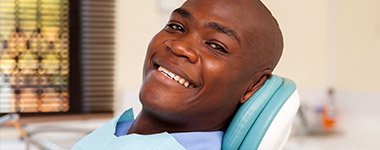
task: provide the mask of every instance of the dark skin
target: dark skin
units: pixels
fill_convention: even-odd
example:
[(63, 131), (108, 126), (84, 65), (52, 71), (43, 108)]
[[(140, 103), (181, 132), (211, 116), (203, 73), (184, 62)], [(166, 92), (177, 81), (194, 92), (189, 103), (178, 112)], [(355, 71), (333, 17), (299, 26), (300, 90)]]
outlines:
[[(238, 106), (244, 103), (264, 84), (265, 80), (269, 78), (281, 55), (282, 47), (282, 38), (281, 33), (275, 20), (267, 9), (260, 1), (248, 0), (188, 0), (178, 9), (173, 12), (169, 21), (165, 28), (158, 33), (152, 40), (149, 45), (144, 66), (143, 84), (140, 90), (140, 99), (143, 109), (127, 133), (150, 134), (165, 132), (171, 133), (175, 132), (208, 131), (224, 130), (229, 123)], [(188, 81), (191, 87), (186, 87), (157, 70), (161, 66)]]

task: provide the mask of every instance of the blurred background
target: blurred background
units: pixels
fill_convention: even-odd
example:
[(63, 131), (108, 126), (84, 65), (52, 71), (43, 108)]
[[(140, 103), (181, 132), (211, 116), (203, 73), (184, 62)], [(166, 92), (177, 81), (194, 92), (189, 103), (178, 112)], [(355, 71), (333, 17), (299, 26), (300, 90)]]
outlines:
[[(142, 70), (146, 49), (150, 40), (165, 24), (172, 10), (180, 5), (184, 0), (157, 0), (153, 1), (107, 0), (0, 0), (0, 150), (17, 149), (69, 149), (76, 141), (114, 116), (131, 107), (138, 112), (141, 108), (138, 99), (138, 92), (142, 79)], [(280, 24), (283, 33), (285, 46), (282, 58), (274, 73), (293, 80), (297, 83), (301, 98), (301, 107), (294, 124), (293, 131), (285, 149), (331, 150), (342, 149), (378, 149), (380, 138), (380, 109), (380, 77), (380, 0), (365, 0), (361, 1), (349, 0), (341, 1), (335, 0), (295, 1), (263, 0)]]

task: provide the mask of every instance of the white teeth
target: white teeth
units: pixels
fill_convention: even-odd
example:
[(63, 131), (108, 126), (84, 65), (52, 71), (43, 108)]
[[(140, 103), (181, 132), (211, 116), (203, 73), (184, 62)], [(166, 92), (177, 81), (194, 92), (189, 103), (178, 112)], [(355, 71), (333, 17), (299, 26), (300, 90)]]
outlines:
[(175, 74), (170, 72), (168, 72), (168, 75), (172, 78), (176, 77), (175, 76)]
[(185, 79), (181, 79), (180, 78), (179, 83), (184, 84), (186, 82)]
[(160, 66), (158, 69), (158, 70), (162, 72), (162, 71), (166, 70), (166, 69)]
[(189, 88), (193, 88), (194, 86), (189, 84), (191, 83), (185, 79), (184, 79), (181, 77), (169, 71), (165, 68), (161, 66), (157, 69), (157, 70), (164, 74), (165, 75), (171, 78), (179, 83), (184, 86)]
[(174, 78), (174, 80), (178, 81), (182, 78), (181, 77), (180, 78), (177, 74)]

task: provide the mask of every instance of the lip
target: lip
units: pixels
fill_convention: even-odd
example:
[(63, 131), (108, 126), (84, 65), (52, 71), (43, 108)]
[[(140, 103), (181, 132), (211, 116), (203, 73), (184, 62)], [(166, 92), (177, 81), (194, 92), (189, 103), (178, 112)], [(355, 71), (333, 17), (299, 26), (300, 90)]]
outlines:
[(180, 90), (186, 89), (186, 90), (191, 88), (188, 88), (180, 84), (176, 81), (172, 79), (171, 79), (159, 71), (157, 70), (152, 70), (152, 77), (154, 78), (165, 85), (169, 88), (170, 87), (175, 87), (177, 89), (182, 89)]
[[(185, 73), (182, 69), (177, 66), (172, 64), (172, 63), (164, 61), (154, 60), (153, 59), (152, 65), (152, 69), (158, 72), (160, 72), (157, 70), (159, 66), (161, 66), (167, 69), (171, 72), (177, 75), (178, 75), (186, 80), (190, 82), (190, 84), (194, 86), (193, 88), (197, 88), (198, 86), (198, 85), (195, 81), (190, 78), (188, 74)], [(175, 82), (177, 81), (175, 81), (167, 77), (165, 77)], [(166, 76), (162, 74), (163, 73), (159, 73), (161, 74), (164, 76)]]

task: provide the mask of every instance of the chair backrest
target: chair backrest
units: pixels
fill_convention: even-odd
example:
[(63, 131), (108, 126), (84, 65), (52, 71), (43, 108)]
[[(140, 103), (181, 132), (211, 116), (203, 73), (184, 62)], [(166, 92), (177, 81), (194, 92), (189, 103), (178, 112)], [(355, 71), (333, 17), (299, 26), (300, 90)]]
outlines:
[(262, 87), (245, 103), (241, 106), (233, 118), (224, 136), (222, 146), (222, 150), (253, 149), (281, 149), (284, 145), (289, 135), (293, 121), (299, 106), (299, 96), (294, 82), (290, 80), (273, 75), (272, 77), (268, 79)]

